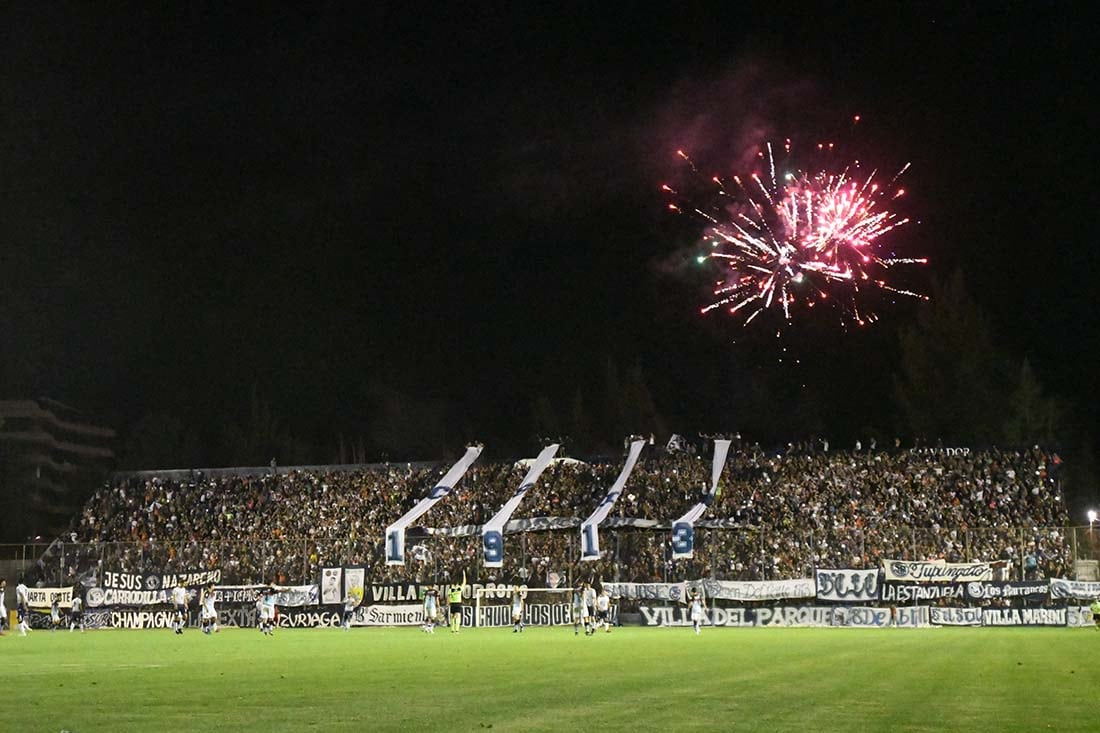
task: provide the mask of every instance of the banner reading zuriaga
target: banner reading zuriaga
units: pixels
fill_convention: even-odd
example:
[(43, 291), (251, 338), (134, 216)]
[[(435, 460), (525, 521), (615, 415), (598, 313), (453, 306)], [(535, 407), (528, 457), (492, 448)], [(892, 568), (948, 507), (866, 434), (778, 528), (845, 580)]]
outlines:
[(631, 443), (626, 463), (620, 474), (598, 506), (582, 524), (581, 529), (581, 561), (595, 561), (599, 559), (600, 555), (598, 532), (598, 524), (604, 520), (621, 493), (637, 461), (644, 444), (643, 440), (636, 440)]
[(884, 559), (883, 565), (885, 581), (917, 582), (948, 582), (953, 583), (992, 580), (992, 564), (983, 562), (967, 563), (948, 563), (943, 560), (921, 561), (909, 561)]
[(503, 531), (506, 524), (529, 490), (534, 487), (539, 478), (559, 449), (559, 444), (551, 444), (542, 450), (529, 469), (523, 480), (512, 496), (490, 520), (481, 528), (484, 567), (501, 567), (503, 563)]
[(1100, 582), (1091, 582), (1052, 578), (1049, 582), (1050, 595), (1051, 599), (1082, 599), (1089, 600), (1100, 597)]
[(731, 440), (715, 440), (712, 467), (712, 480), (702, 501), (691, 508), (682, 516), (673, 523), (671, 545), (673, 559), (684, 559), (693, 557), (694, 537), (694, 524), (702, 515), (718, 494), (718, 483), (725, 464)]
[(456, 462), (433, 489), (411, 509), (386, 529), (386, 565), (405, 565), (405, 529), (449, 493), (481, 453), (483, 446), (469, 446), (460, 461)]

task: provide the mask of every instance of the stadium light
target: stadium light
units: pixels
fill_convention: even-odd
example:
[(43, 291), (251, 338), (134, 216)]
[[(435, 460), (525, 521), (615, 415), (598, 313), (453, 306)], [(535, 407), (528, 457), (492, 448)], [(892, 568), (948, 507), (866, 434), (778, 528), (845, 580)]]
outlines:
[(1089, 509), (1087, 513), (1087, 517), (1089, 522), (1091, 532), (1093, 525), (1096, 521), (1098, 517), (1096, 510)]

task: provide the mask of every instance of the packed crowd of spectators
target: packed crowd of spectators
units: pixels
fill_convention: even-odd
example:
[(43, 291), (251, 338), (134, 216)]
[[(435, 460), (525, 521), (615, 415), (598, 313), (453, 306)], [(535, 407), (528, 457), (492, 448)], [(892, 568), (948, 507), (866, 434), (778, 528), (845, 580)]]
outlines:
[[(584, 569), (606, 579), (661, 580), (710, 575), (728, 580), (809, 577), (815, 567), (875, 567), (885, 558), (1001, 561), (1006, 578), (1041, 577), (1066, 572), (1070, 549), (1063, 529), (1069, 521), (1058, 483), (1059, 459), (1041, 450), (828, 450), (826, 445), (768, 453), (755, 446), (738, 445), (729, 455), (718, 493), (697, 529), (694, 559), (671, 561), (668, 524), (705, 496), (712, 466), (707, 455), (647, 448), (610, 516), (660, 521), (665, 529), (602, 527), (603, 560)], [(476, 464), (452, 492), (417, 523), (429, 528), (471, 527), (467, 534), (428, 533), (414, 526), (407, 534), (408, 566), (384, 566), (383, 529), (425, 495), (446, 468), (389, 465), (375, 469), (317, 473), (296, 471), (260, 476), (193, 477), (183, 481), (154, 477), (130, 478), (101, 488), (85, 506), (66, 539), (73, 544), (66, 556), (70, 575), (107, 570), (127, 572), (174, 572), (221, 568), (224, 582), (272, 581), (289, 584), (315, 580), (324, 565), (366, 565), (372, 578), (436, 578), (466, 572), (473, 577), (536, 580), (575, 568), (580, 536), (575, 524), (593, 510), (621, 470), (620, 462), (558, 462), (550, 466), (513, 516), (573, 519), (569, 528), (506, 535), (504, 569), (479, 569), (480, 539), (476, 532), (514, 492), (525, 472), (524, 465)]]

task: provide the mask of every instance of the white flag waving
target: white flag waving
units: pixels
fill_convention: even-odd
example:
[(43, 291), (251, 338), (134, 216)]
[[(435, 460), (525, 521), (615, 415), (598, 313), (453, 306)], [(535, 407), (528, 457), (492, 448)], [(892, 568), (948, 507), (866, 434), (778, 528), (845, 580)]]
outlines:
[(502, 507), (482, 528), (483, 559), (485, 567), (501, 567), (503, 563), (503, 531), (504, 527), (527, 493), (536, 483), (543, 472), (555, 455), (559, 448), (559, 444), (553, 444), (544, 448), (532, 464), (520, 485), (512, 496)]
[(405, 529), (450, 492), (481, 453), (482, 446), (472, 446), (467, 448), (463, 457), (451, 467), (441, 480), (426, 496), (404, 515), (386, 529), (386, 565), (404, 565), (404, 547)]
[(601, 502), (590, 516), (581, 525), (581, 560), (586, 561), (598, 560), (600, 555), (598, 533), (598, 526), (606, 517), (621, 493), (636, 463), (642, 449), (645, 444), (644, 440), (637, 440), (631, 443), (627, 459), (622, 471)]
[(708, 506), (717, 496), (719, 480), (723, 471), (731, 442), (730, 440), (715, 440), (712, 470), (712, 480), (704, 500), (691, 508), (681, 517), (673, 523), (672, 532), (672, 553), (673, 559), (686, 559), (693, 557), (694, 537), (694, 524), (702, 515)]

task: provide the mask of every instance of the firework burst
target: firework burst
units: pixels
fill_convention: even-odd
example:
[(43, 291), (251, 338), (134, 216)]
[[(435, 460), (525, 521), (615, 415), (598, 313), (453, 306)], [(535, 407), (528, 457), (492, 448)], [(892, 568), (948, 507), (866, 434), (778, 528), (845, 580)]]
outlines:
[[(747, 325), (762, 314), (772, 310), (782, 314), (782, 323), (790, 323), (800, 309), (831, 303), (840, 312), (842, 321), (862, 326), (877, 320), (867, 296), (874, 291), (926, 300), (926, 296), (889, 283), (887, 277), (892, 267), (927, 263), (924, 258), (897, 258), (883, 249), (883, 236), (910, 221), (890, 211), (889, 205), (905, 193), (895, 185), (910, 165), (906, 164), (884, 185), (878, 184), (876, 170), (863, 175), (857, 160), (840, 169), (821, 168), (778, 173), (771, 143), (758, 155), (767, 168), (767, 174), (734, 175), (729, 181), (715, 175), (707, 181), (711, 197), (718, 202), (708, 207), (696, 205), (668, 185), (662, 187), (674, 200), (668, 204), (673, 212), (695, 216), (705, 223), (704, 239), (711, 250), (699, 260), (713, 259), (721, 265), (723, 277), (715, 283), (713, 302), (701, 309), (703, 314), (723, 308)], [(687, 153), (676, 151), (698, 178), (704, 178)], [(817, 150), (828, 153), (834, 145), (820, 144)], [(783, 153), (790, 155), (791, 142), (786, 140)]]

